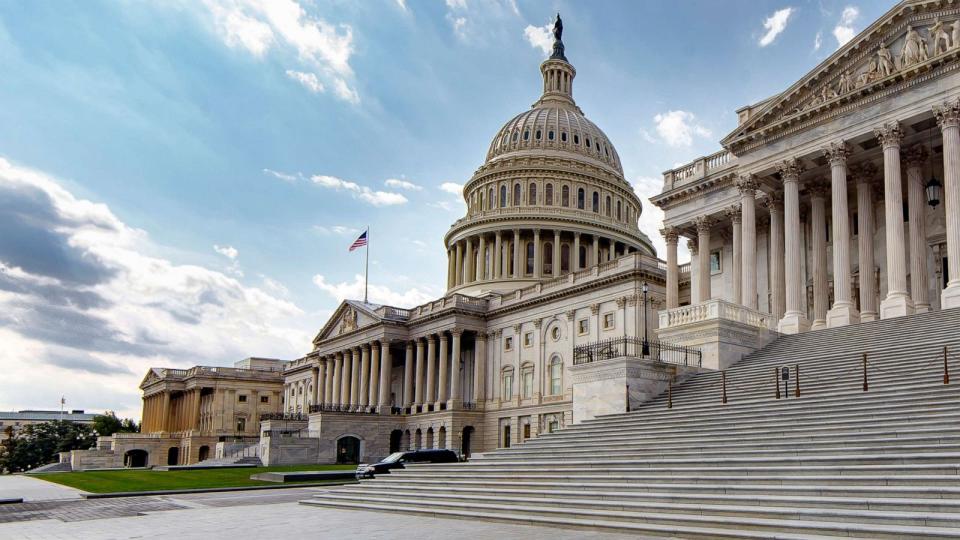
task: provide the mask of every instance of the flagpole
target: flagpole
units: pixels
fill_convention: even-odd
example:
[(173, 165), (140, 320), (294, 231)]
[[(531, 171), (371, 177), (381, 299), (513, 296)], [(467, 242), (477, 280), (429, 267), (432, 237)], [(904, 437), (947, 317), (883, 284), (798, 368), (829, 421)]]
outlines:
[(369, 250), (370, 240), (369, 225), (368, 225), (366, 234), (367, 236), (367, 240), (365, 248), (366, 257), (365, 268), (365, 279), (364, 302), (365, 304), (368, 303), (368, 285), (369, 263)]

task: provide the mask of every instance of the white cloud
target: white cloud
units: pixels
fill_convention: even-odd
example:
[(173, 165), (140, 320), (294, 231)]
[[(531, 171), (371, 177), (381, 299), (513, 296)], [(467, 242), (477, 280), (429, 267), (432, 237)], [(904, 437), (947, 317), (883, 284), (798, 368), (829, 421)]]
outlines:
[(853, 24), (859, 16), (859, 8), (852, 6), (846, 6), (842, 12), (840, 20), (833, 30), (833, 34), (837, 41), (837, 48), (841, 47), (855, 37), (856, 33), (853, 27)]
[(446, 0), (445, 2), (448, 8), (453, 9), (467, 9), (467, 0)]
[(821, 48), (822, 44), (822, 32), (818, 32), (815, 37), (814, 44), (814, 51), (818, 51)]
[[(659, 231), (663, 226), (664, 211), (649, 201), (649, 198), (661, 192), (663, 183), (662, 178), (650, 177), (637, 177), (632, 183), (635, 192), (641, 200), (643, 207), (638, 223), (639, 228), (648, 236), (656, 249), (660, 258), (666, 258), (666, 246), (665, 241)], [(684, 242), (680, 242), (678, 249), (678, 258), (686, 257), (689, 261), (689, 253)]]
[(235, 260), (239, 254), (237, 249), (232, 246), (220, 246), (215, 244), (213, 247), (216, 252), (232, 260)]
[(284, 297), (289, 296), (289, 289), (280, 282), (269, 277), (261, 274), (261, 280), (265, 288), (272, 293)]
[(408, 190), (420, 191), (424, 188), (421, 186), (405, 180), (391, 178), (384, 181), (385, 186), (396, 188)]
[(759, 47), (765, 47), (773, 43), (777, 36), (785, 30), (789, 18), (793, 11), (793, 7), (788, 7), (776, 11), (764, 21), (763, 26), (766, 32), (759, 40)]
[(299, 82), (310, 91), (314, 93), (320, 93), (324, 92), (325, 88), (316, 75), (317, 74), (291, 70), (287, 69), (285, 73), (290, 78)]
[[(0, 410), (48, 407), (63, 395), (77, 408), (112, 409), (125, 416), (139, 416), (140, 398), (137, 386), (149, 367), (188, 367), (196, 364), (225, 365), (250, 355), (292, 358), (309, 350), (312, 329), (305, 326), (302, 309), (259, 288), (246, 286), (225, 273), (196, 265), (182, 264), (152, 254), (171, 251), (152, 243), (146, 231), (131, 228), (114, 215), (106, 205), (75, 197), (50, 175), (0, 159), (0, 199), (12, 205), (14, 212), (0, 212), (0, 229), (11, 242), (0, 242), (0, 343), (0, 371), (3, 375)], [(30, 249), (22, 249), (25, 237), (30, 239)]]
[[(344, 24), (335, 25), (321, 18), (312, 16), (295, 0), (204, 0), (204, 4), (213, 16), (215, 27), (227, 45), (233, 47), (243, 47), (257, 57), (262, 57), (275, 45), (283, 45), (296, 51), (296, 62), (310, 68), (310, 72), (315, 72), (316, 81), (287, 75), (308, 87), (315, 82), (314, 87), (322, 87), (321, 79), (334, 88), (334, 94), (346, 101), (353, 103), (359, 102), (359, 96), (351, 85), (354, 75), (349, 62), (353, 52), (353, 35), (351, 26)], [(288, 70), (308, 74), (308, 72)]]
[(340, 225), (327, 226), (315, 225), (312, 228), (317, 232), (324, 235), (329, 235), (352, 236), (360, 233), (361, 230), (357, 228)]
[(439, 189), (445, 192), (458, 196), (462, 196), (463, 189), (464, 185), (451, 182), (443, 182), (439, 187)]
[(395, 0), (398, 6), (402, 11), (407, 12), (408, 8), (406, 4), (406, 0)]
[(657, 141), (658, 140), (645, 129), (641, 128), (640, 129), (639, 131), (641, 136), (646, 142), (651, 143), (656, 143)]
[(467, 40), (466, 24), (467, 26), (467, 18), (463, 16), (459, 16), (459, 17), (448, 14), (447, 18), (450, 22), (454, 33), (460, 40)]
[(553, 39), (551, 29), (553, 24), (547, 24), (541, 27), (529, 25), (524, 29), (524, 35), (526, 39), (532, 47), (540, 49), (545, 56), (550, 54), (552, 50)]
[(709, 129), (696, 122), (695, 114), (681, 110), (671, 110), (665, 113), (657, 114), (654, 118), (657, 133), (668, 145), (676, 147), (689, 146), (693, 143), (693, 136), (709, 137), (713, 134)]
[(298, 172), (296, 175), (279, 172), (268, 168), (261, 169), (264, 174), (267, 174), (284, 181), (289, 182), (294, 182), (298, 180), (301, 176)]
[[(432, 291), (421, 288), (415, 287), (402, 291), (394, 291), (386, 286), (369, 283), (369, 302), (407, 308), (417, 306), (435, 299), (437, 295)], [(328, 283), (324, 275), (318, 274), (313, 277), (313, 283), (320, 289), (339, 301), (350, 299), (358, 300), (364, 297), (364, 279), (362, 275), (355, 275), (353, 282)]]
[(310, 178), (317, 185), (339, 191), (348, 191), (353, 196), (358, 199), (374, 206), (387, 206), (404, 204), (408, 201), (406, 197), (399, 193), (372, 190), (368, 187), (364, 186), (332, 176), (324, 175), (315, 175)]

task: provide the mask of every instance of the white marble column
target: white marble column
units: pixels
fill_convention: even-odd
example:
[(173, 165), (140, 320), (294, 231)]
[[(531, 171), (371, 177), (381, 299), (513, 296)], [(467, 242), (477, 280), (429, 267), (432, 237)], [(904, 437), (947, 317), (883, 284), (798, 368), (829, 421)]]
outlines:
[(753, 175), (739, 177), (737, 186), (741, 194), (742, 238), (742, 256), (741, 275), (742, 279), (741, 294), (742, 303), (745, 307), (756, 310), (758, 305), (757, 292), (756, 243), (756, 195), (757, 183)]
[(465, 275), (464, 279), (464, 283), (468, 284), (475, 281), (475, 256), (473, 248), (473, 241), (472, 237), (468, 237), (465, 242), (464, 257), (464, 271)]
[[(478, 406), (485, 400), (485, 375), (486, 353), (486, 344), (487, 338), (486, 334), (481, 332), (476, 335), (475, 342), (474, 367), (474, 376), (473, 399)], [(459, 363), (459, 354), (455, 360)]]
[(828, 281), (826, 231), (826, 218), (825, 201), (829, 188), (818, 179), (806, 187), (810, 197), (810, 228), (812, 252), (813, 282), (813, 321), (810, 327), (815, 330), (826, 327), (826, 317), (828, 309)]
[(600, 262), (600, 241), (598, 236), (594, 235), (593, 234), (592, 256), (590, 264), (592, 266), (598, 265)]
[(389, 347), (389, 343), (385, 342), (380, 342), (380, 366), (379, 389), (379, 398), (378, 403), (380, 407), (392, 406), (391, 400), (392, 366), (392, 359)]
[[(461, 341), (462, 331), (458, 329), (451, 330), (452, 340), (451, 346), (452, 350), (451, 367), (450, 373), (451, 383), (450, 401), (451, 400), (450, 408), (454, 407), (462, 401), (460, 365), (461, 355)], [(518, 347), (522, 345), (516, 343)]]
[(850, 233), (849, 210), (847, 192), (847, 160), (850, 150), (844, 141), (831, 143), (823, 149), (824, 157), (828, 160), (831, 170), (831, 193), (834, 289), (834, 303), (827, 315), (827, 327), (836, 327), (859, 323), (860, 317), (851, 295)]
[(673, 227), (669, 227), (660, 230), (665, 240), (667, 250), (666, 261), (667, 265), (666, 276), (666, 308), (670, 310), (679, 306), (679, 270), (677, 260), (677, 247), (679, 236), (677, 229)]
[(335, 355), (327, 356), (326, 385), (326, 405), (336, 405), (338, 402), (338, 395), (334, 395), (337, 393), (335, 389), (335, 375), (337, 359)]
[(327, 379), (327, 366), (322, 356), (319, 360), (318, 375), (318, 395), (317, 404), (321, 405), (325, 404), (328, 398), (326, 381)]
[(880, 318), (884, 319), (912, 314), (915, 309), (907, 291), (906, 268), (906, 250), (904, 239), (900, 147), (903, 134), (898, 122), (889, 122), (873, 131), (882, 144), (884, 159), (884, 189), (886, 244), (886, 266), (888, 282), (888, 296), (880, 303)]
[(934, 108), (934, 113), (942, 131), (944, 163), (944, 176), (943, 197), (945, 206), (947, 254), (948, 262), (946, 287), (941, 293), (941, 309), (960, 307), (960, 99), (955, 99)]
[(571, 254), (571, 258), (570, 265), (571, 271), (574, 272), (581, 270), (580, 263), (580, 246), (581, 232), (574, 232), (574, 239), (573, 250)]
[(702, 303), (711, 299), (710, 248), (710, 238), (713, 219), (708, 216), (701, 216), (695, 219), (695, 223), (698, 235), (698, 275), (699, 301)]
[(448, 259), (448, 265), (447, 288), (449, 289), (455, 287), (455, 251), (452, 247), (447, 249)]
[(769, 233), (768, 262), (770, 278), (769, 285), (771, 302), (770, 313), (778, 320), (782, 319), (785, 313), (785, 284), (783, 203), (782, 198), (778, 193), (767, 195), (764, 200), (764, 204), (769, 213), (770, 222)]
[(554, 234), (552, 257), (552, 276), (555, 278), (561, 276), (561, 238), (559, 230), (555, 229)]
[(802, 168), (798, 160), (789, 158), (781, 163), (778, 169), (784, 188), (785, 250), (784, 254), (785, 276), (785, 314), (778, 324), (778, 331), (785, 334), (794, 334), (804, 332), (810, 328), (810, 324), (802, 310), (802, 303), (804, 284), (801, 272), (801, 263), (802, 259), (799, 184), (799, 178)]
[(424, 401), (424, 377), (425, 373), (424, 354), (424, 343), (422, 337), (415, 340), (416, 354), (415, 372), (414, 401), (414, 406), (419, 407), (423, 405)]
[(448, 338), (445, 332), (439, 335), (439, 366), (438, 389), (435, 409), (440, 411), (440, 404), (443, 403), (445, 404), (448, 398), (447, 391), (449, 379), (448, 369), (449, 365), (448, 346)]
[(342, 353), (343, 359), (343, 366), (340, 372), (340, 397), (339, 404), (342, 408), (348, 406), (350, 402), (350, 383), (352, 359), (352, 353), (349, 349)]
[(726, 210), (726, 214), (731, 219), (732, 241), (732, 251), (731, 272), (732, 302), (742, 304), (743, 300), (742, 293), (742, 229), (742, 218), (741, 209), (739, 204), (735, 204)]
[(360, 374), (361, 368), (361, 359), (360, 348), (354, 348), (352, 351), (351, 376), (350, 385), (350, 399), (349, 403), (353, 409), (357, 408), (359, 404)]
[(431, 405), (436, 401), (436, 367), (437, 369), (436, 354), (435, 335), (430, 335), (425, 339), (427, 340), (426, 357), (426, 377), (424, 401), (426, 404)]
[(542, 277), (542, 247), (540, 239), (540, 229), (534, 229), (534, 253), (533, 276), (536, 280)]
[(494, 279), (500, 279), (503, 273), (502, 268), (502, 252), (503, 248), (502, 235), (502, 231), (498, 230), (495, 234), (495, 247), (493, 257), (493, 266), (492, 273)]
[(369, 380), (367, 403), (370, 407), (376, 407), (379, 403), (380, 360), (380, 346), (376, 343), (370, 343), (370, 358)]
[(402, 396), (402, 405), (404, 408), (413, 406), (414, 400), (414, 346), (413, 342), (408, 341), (405, 348), (403, 385)]
[(875, 278), (874, 245), (875, 224), (872, 185), (876, 172), (875, 167), (868, 162), (863, 164), (855, 170), (855, 175), (857, 190), (858, 248), (858, 257), (860, 292), (860, 322), (867, 322), (877, 320), (878, 316), (876, 299), (877, 295)]
[(926, 228), (925, 224), (926, 200), (924, 189), (923, 169), (927, 159), (927, 152), (924, 147), (917, 145), (907, 150), (904, 155), (906, 165), (909, 221), (910, 283), (911, 297), (917, 313), (925, 313), (930, 311), (927, 251)]
[(368, 406), (369, 392), (370, 362), (370, 354), (368, 345), (365, 345), (360, 348), (361, 354), (361, 364), (359, 376), (359, 395), (357, 396), (356, 403), (359, 407), (364, 407)]
[(477, 262), (478, 260), (476, 275), (476, 280), (479, 281), (485, 280), (489, 278), (488, 274), (486, 252), (486, 239), (485, 235), (481, 234), (478, 241), (478, 251)]
[(455, 285), (459, 286), (464, 283), (463, 278), (463, 246), (462, 241), (457, 241), (455, 245), (456, 254), (455, 255)]
[(699, 282), (700, 282), (699, 269), (698, 241), (688, 238), (687, 243), (688, 250), (691, 255), (690, 270), (691, 278), (690, 289), (691, 305), (695, 305), (701, 302)]
[(516, 279), (523, 277), (524, 266), (521, 262), (521, 252), (520, 229), (513, 229), (513, 277)]

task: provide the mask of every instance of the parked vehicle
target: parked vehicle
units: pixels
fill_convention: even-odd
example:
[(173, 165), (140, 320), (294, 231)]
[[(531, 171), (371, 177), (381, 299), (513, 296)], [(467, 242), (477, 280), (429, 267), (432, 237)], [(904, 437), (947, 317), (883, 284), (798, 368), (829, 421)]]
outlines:
[(447, 449), (433, 449), (402, 452), (396, 452), (374, 464), (362, 464), (357, 467), (357, 478), (373, 478), (377, 474), (388, 474), (393, 469), (402, 469), (406, 463), (455, 463), (459, 461), (455, 452)]

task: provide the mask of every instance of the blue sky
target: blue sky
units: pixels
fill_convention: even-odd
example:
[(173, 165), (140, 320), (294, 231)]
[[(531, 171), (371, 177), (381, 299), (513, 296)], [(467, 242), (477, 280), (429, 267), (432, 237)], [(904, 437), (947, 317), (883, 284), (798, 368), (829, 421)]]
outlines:
[[(64, 393), (70, 406), (135, 414), (140, 402), (136, 386), (149, 365), (227, 364), (250, 354), (288, 358), (308, 351), (310, 339), (342, 297), (362, 295), (363, 255), (346, 249), (361, 229), (371, 225), (371, 300), (411, 306), (442, 294), (446, 268), (441, 236), (465, 209), (456, 191), (482, 162), (490, 140), (502, 123), (538, 99), (548, 20), (559, 10), (564, 18), (567, 56), (577, 69), (574, 93), (580, 107), (617, 145), (627, 177), (643, 197), (658, 192), (664, 170), (720, 148), (716, 142), (736, 125), (735, 109), (785, 89), (885, 11), (893, 2), (773, 1), (605, 2), (457, 0), (437, 1), (210, 0), (173, 2), (3, 2), (0, 10), (0, 227), (0, 356), (0, 409), (54, 407)], [(658, 213), (648, 204), (640, 226), (659, 244)]]

